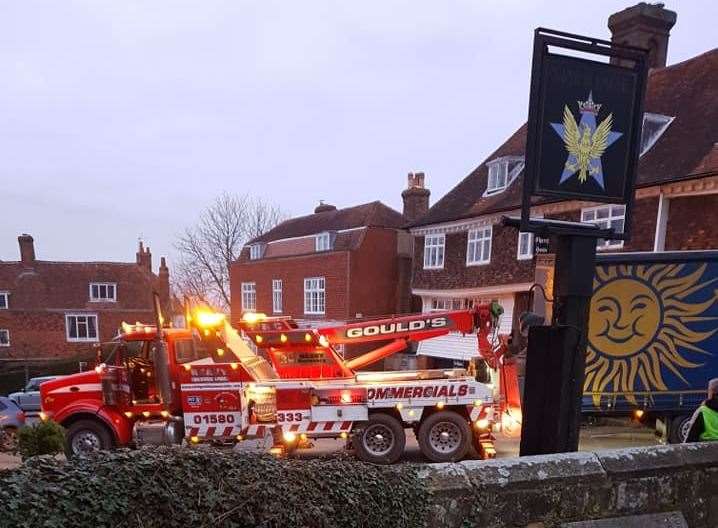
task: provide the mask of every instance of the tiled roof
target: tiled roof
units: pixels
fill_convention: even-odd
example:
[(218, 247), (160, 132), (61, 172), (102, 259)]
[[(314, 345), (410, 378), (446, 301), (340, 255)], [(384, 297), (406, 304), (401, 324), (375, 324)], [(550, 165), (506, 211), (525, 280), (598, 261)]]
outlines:
[(400, 213), (378, 201), (347, 208), (327, 211), (289, 219), (279, 224), (266, 233), (250, 241), (249, 243), (264, 242), (269, 242), (282, 239), (298, 237), (329, 231), (338, 231), (361, 227), (384, 227), (401, 228), (405, 223), (405, 219)]
[[(649, 186), (694, 176), (716, 169), (718, 133), (718, 47), (686, 61), (664, 68), (652, 70), (649, 74), (645, 103), (645, 111), (675, 117), (672, 123), (648, 152), (640, 158), (636, 186)], [(522, 192), (523, 172), (510, 187), (503, 192), (489, 197), (482, 197), (486, 189), (488, 172), (486, 163), (498, 157), (509, 155), (524, 156), (527, 125), (523, 125), (479, 166), (428, 210), (426, 215), (411, 224), (417, 226), (446, 222), (520, 208)]]
[(109, 307), (109, 303), (89, 302), (89, 282), (108, 282), (117, 284), (117, 303), (111, 303), (113, 309), (135, 310), (152, 307), (152, 290), (158, 280), (157, 276), (146, 271), (140, 266), (134, 263), (92, 262), (69, 262), (35, 261), (30, 266), (13, 260), (12, 262), (0, 262), (0, 291), (10, 291), (10, 308), (14, 310), (50, 310), (77, 309), (96, 310)]

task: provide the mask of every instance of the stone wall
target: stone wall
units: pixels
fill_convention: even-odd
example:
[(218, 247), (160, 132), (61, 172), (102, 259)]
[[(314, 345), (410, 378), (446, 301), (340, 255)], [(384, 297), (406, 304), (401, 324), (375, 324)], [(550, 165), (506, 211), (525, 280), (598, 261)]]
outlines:
[(618, 517), (680, 510), (691, 528), (718, 527), (718, 444), (697, 444), (561, 454), (486, 461), (466, 461), (461, 463), (426, 466), (421, 471), (432, 492), (431, 520), (428, 526), (523, 527), (560, 527), (563, 523), (593, 519)]

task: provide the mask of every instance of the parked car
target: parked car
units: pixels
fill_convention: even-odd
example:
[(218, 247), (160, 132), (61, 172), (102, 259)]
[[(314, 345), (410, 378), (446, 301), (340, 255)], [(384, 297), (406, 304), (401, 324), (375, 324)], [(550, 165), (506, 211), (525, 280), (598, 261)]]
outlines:
[(0, 396), (0, 452), (11, 450), (14, 446), (16, 442), (16, 438), (17, 430), (25, 424), (25, 414), (15, 402), (9, 398)]
[(19, 405), (22, 410), (27, 413), (39, 413), (41, 409), (40, 396), (40, 385), (45, 382), (60, 377), (58, 376), (45, 376), (41, 377), (35, 377), (30, 379), (25, 387), (22, 391), (12, 393), (8, 395), (9, 398)]

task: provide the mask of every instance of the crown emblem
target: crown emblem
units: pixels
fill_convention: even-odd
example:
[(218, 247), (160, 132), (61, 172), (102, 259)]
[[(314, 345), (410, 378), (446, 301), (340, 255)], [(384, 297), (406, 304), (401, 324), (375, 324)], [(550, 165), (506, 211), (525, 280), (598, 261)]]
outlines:
[(589, 97), (587, 101), (577, 101), (580, 112), (585, 113), (583, 112), (593, 113), (594, 115), (598, 114), (602, 105), (594, 102), (592, 98), (592, 92), (590, 92)]

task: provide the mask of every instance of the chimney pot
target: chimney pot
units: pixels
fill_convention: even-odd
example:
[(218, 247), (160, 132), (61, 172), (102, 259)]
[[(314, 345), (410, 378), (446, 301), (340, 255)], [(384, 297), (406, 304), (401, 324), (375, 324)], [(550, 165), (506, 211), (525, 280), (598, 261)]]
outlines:
[(403, 214), (406, 219), (411, 222), (419, 218), (427, 213), (429, 208), (429, 204), (430, 190), (425, 188), (425, 172), (409, 172), (407, 178), (407, 188), (402, 193), (403, 205)]
[(148, 272), (152, 272), (152, 257), (151, 252), (149, 247), (145, 248), (141, 240), (139, 243), (138, 251), (136, 254), (136, 263)]
[(24, 233), (18, 237), (18, 240), (20, 251), (21, 262), (25, 264), (31, 265), (36, 261), (34, 246), (34, 240), (32, 236), (28, 234)]
[[(648, 67), (653, 68), (666, 67), (669, 34), (677, 19), (677, 13), (664, 8), (663, 3), (651, 4), (641, 2), (633, 6), (611, 15), (608, 20), (608, 26), (612, 33), (612, 42), (641, 48), (649, 50)], [(612, 58), (611, 63), (621, 65), (624, 61), (620, 59)]]

